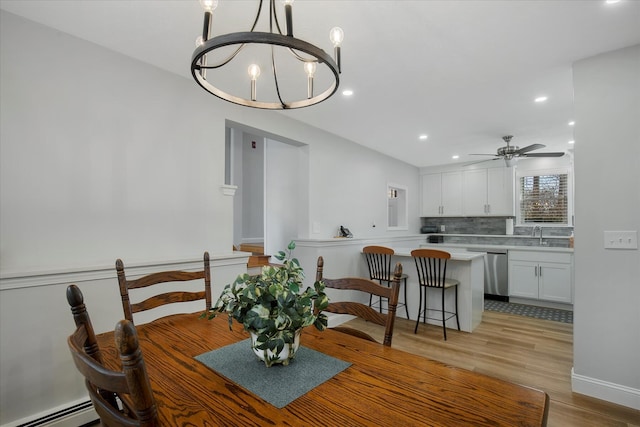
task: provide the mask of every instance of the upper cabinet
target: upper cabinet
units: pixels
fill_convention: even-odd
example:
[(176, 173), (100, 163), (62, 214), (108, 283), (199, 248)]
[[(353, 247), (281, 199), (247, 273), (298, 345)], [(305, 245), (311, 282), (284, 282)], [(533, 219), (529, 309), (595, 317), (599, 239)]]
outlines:
[(421, 216), (425, 217), (444, 216), (462, 216), (462, 172), (445, 172), (443, 173), (438, 173), (422, 175), (421, 180)]
[(515, 216), (514, 193), (515, 195), (515, 171), (513, 167), (497, 168), (487, 169), (487, 200), (489, 215), (500, 216)]
[(515, 216), (514, 203), (514, 172), (513, 168), (502, 168), (475, 169), (462, 172), (463, 176), (463, 212), (465, 216)]
[(513, 168), (499, 167), (426, 174), (421, 176), (421, 206), (420, 217), (432, 217), (443, 216), (447, 217), (466, 216), (515, 216), (514, 194), (515, 176)]

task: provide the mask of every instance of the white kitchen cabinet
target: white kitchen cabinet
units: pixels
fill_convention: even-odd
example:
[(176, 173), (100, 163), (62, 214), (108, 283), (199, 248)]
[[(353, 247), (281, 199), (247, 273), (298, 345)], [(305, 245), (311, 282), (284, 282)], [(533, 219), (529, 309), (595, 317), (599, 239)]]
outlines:
[(513, 167), (496, 168), (487, 169), (487, 194), (488, 214), (496, 216), (515, 216), (514, 193), (515, 195), (515, 172)]
[(462, 216), (462, 173), (457, 171), (422, 175), (421, 180), (421, 217), (448, 216)]
[(509, 296), (518, 297), (572, 304), (572, 255), (568, 253), (525, 251), (509, 250)]
[(515, 216), (514, 197), (514, 173), (513, 168), (499, 167), (501, 168), (494, 168), (467, 170), (463, 172), (463, 212), (465, 216)]
[(474, 170), (468, 170), (463, 172), (463, 208), (465, 215), (472, 216), (483, 216), (487, 214), (487, 169), (476, 169)]
[(509, 260), (509, 275), (511, 276), (509, 280), (509, 296), (514, 296), (526, 298), (539, 299), (539, 281), (537, 271), (538, 261)]
[(442, 182), (440, 173), (430, 174), (422, 175), (421, 180), (421, 217), (431, 217), (440, 216), (441, 204), (441, 188)]

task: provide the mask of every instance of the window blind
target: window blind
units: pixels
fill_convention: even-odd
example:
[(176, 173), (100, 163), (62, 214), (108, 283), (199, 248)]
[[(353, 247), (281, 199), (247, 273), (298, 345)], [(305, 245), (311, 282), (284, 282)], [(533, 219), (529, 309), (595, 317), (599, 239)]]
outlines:
[(568, 174), (551, 174), (549, 175), (542, 175), (524, 176), (520, 177), (520, 211), (522, 223), (539, 223), (568, 224)]

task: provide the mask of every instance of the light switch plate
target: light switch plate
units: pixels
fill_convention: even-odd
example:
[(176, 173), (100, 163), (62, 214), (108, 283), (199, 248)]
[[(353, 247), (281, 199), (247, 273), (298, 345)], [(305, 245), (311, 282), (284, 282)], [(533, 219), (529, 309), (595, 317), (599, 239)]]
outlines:
[(637, 231), (604, 231), (604, 249), (638, 249), (638, 244)]

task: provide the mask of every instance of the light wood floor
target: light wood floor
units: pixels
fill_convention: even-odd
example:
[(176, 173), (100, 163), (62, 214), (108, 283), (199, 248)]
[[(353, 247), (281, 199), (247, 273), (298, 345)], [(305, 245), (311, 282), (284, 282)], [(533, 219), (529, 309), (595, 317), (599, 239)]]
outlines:
[[(471, 334), (448, 329), (446, 343), (443, 339), (441, 327), (420, 324), (417, 335), (413, 333), (415, 322), (397, 317), (393, 338), (393, 347), (453, 365), (545, 391), (550, 397), (548, 425), (552, 427), (577, 426), (581, 427), (640, 426), (640, 411), (635, 410), (571, 392), (571, 370), (573, 363), (573, 325), (495, 312), (485, 311), (481, 325)], [(363, 330), (382, 342), (383, 327), (356, 319), (346, 323), (352, 327)]]

